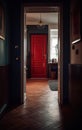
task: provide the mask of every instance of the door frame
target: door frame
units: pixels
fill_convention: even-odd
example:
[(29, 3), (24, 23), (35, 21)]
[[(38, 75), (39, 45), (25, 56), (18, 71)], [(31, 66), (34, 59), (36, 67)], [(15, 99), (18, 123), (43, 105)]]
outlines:
[[(63, 8), (62, 4), (54, 5), (53, 7), (53, 4), (48, 6), (40, 6), (40, 5), (38, 6), (34, 5), (36, 6), (30, 6), (26, 4), (27, 5), (23, 5), (22, 12), (22, 19), (21, 17), (22, 23), (22, 28), (23, 26), (22, 30), (22, 34), (21, 36), (23, 43), (22, 41), (23, 44), (21, 46), (21, 101), (24, 102), (24, 40), (23, 42), (24, 37), (24, 31), (23, 33), (24, 27), (24, 14), (26, 11), (28, 12), (46, 12), (44, 11), (48, 12), (52, 12), (60, 10), (59, 11), (59, 27), (58, 25), (59, 35), (61, 37), (57, 38), (59, 39), (59, 53), (58, 57), (59, 55), (58, 70), (58, 101), (61, 106), (63, 103), (63, 52), (62, 54), (63, 50)], [(28, 9), (26, 10), (25, 11), (25, 7), (28, 7)], [(41, 10), (38, 11), (37, 8), (37, 7)], [(45, 9), (45, 11), (42, 10)]]

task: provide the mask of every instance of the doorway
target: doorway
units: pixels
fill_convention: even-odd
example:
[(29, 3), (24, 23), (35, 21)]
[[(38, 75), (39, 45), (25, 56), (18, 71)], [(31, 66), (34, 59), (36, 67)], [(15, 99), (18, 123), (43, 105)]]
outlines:
[[(60, 8), (58, 7), (59, 8), (56, 7), (57, 10), (55, 10), (55, 7), (51, 9), (50, 7), (45, 7), (47, 8), (42, 7), (41, 6), (43, 13), (45, 9), (46, 13), (48, 10), (48, 13), (50, 9), (50, 12), (54, 12), (55, 11), (53, 10), (58, 11), (58, 31), (59, 29), (58, 34), (58, 50), (59, 48), (58, 52), (59, 50), (58, 54), (59, 52), (58, 57), (59, 55), (58, 60), (58, 99), (59, 103), (62, 103), (62, 93), (61, 84), (60, 81), (61, 83), (61, 78), (60, 74), (61, 70), (60, 69), (62, 68), (60, 60), (60, 56), (61, 52), (60, 47), (60, 42), (62, 43), (62, 41), (60, 41), (60, 37), (59, 35), (60, 33)], [(25, 12), (27, 12), (28, 13), (30, 11), (30, 13), (32, 8), (32, 11), (37, 12), (35, 11), (39, 9), (39, 7), (28, 7), (28, 9), (29, 11), (27, 11), (25, 7)], [(26, 30), (26, 26), (24, 24), (24, 26)], [(25, 18), (26, 20), (26, 16), (25, 14)], [(41, 13), (41, 10), (40, 11)], [(61, 37), (62, 37), (62, 36), (61, 35)], [(62, 55), (61, 56), (62, 58)], [(28, 61), (27, 60), (27, 62), (28, 62)], [(61, 67), (60, 68), (60, 66), (61, 66)]]

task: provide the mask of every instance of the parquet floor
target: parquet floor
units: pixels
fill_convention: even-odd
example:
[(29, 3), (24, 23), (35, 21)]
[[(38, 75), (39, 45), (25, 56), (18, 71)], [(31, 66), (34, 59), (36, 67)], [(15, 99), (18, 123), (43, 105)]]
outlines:
[(1, 120), (0, 123), (0, 130), (72, 130), (76, 127), (75, 124), (77, 122), (73, 122), (74, 118), (75, 118), (69, 107), (70, 106), (67, 106), (60, 108), (58, 104), (58, 92), (56, 91), (51, 91), (48, 85), (48, 81), (46, 80), (36, 80), (30, 79), (32, 80), (28, 80), (27, 83), (26, 89), (27, 97), (24, 104), (7, 113), (6, 114)]

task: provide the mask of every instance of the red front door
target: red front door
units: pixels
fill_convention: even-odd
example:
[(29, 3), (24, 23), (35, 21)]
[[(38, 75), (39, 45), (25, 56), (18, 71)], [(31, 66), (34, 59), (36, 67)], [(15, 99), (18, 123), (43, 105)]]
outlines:
[(46, 70), (47, 66), (46, 68), (47, 60), (46, 62), (47, 58), (46, 60), (47, 48), (47, 35), (43, 34), (43, 35), (38, 34), (40, 35), (31, 35), (31, 77), (34, 78), (46, 78), (47, 76), (47, 68)]

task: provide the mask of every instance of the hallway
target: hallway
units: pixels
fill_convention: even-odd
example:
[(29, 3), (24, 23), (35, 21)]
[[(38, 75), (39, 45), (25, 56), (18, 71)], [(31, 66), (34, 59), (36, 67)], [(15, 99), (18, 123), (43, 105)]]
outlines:
[(0, 122), (0, 130), (71, 130), (72, 128), (76, 128), (75, 123), (76, 119), (73, 123), (73, 117), (75, 120), (75, 116), (73, 116), (73, 112), (71, 111), (70, 110), (68, 106), (66, 106), (62, 108), (62, 112), (60, 111), (58, 103), (58, 92), (56, 91), (51, 91), (48, 85), (48, 81), (46, 80), (34, 80), (32, 79), (27, 81), (26, 91), (27, 95), (27, 99), (26, 99), (24, 104), (16, 108), (10, 112), (6, 114)]

